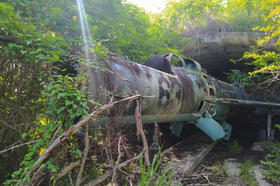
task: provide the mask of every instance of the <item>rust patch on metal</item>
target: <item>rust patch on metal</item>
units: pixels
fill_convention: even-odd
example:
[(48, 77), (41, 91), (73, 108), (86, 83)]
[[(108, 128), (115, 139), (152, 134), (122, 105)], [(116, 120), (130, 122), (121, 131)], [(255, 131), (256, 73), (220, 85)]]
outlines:
[(194, 102), (194, 94), (193, 83), (191, 79), (187, 76), (187, 73), (179, 68), (173, 68), (173, 69), (175, 73), (178, 77), (182, 84), (182, 104), (182, 112), (187, 112), (187, 113), (192, 109)]
[(172, 89), (176, 92), (174, 96), (179, 100), (183, 99), (182, 98), (182, 88), (181, 88), (182, 86), (178, 80), (170, 76), (168, 76), (169, 81), (171, 84), (171, 89)]
[(151, 72), (150, 74), (150, 69), (142, 65), (142, 67), (143, 67), (145, 71), (145, 76), (148, 78), (146, 79), (151, 79), (152, 77)]

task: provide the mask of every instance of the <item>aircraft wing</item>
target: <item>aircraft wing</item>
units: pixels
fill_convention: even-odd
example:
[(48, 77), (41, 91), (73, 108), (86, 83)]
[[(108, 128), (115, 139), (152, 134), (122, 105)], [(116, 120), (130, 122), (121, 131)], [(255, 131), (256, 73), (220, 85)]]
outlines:
[(275, 108), (280, 108), (280, 103), (268, 102), (259, 101), (245, 100), (229, 98), (217, 98), (209, 97), (204, 99), (208, 102), (215, 103), (228, 104), (228, 105), (245, 106), (258, 107)]

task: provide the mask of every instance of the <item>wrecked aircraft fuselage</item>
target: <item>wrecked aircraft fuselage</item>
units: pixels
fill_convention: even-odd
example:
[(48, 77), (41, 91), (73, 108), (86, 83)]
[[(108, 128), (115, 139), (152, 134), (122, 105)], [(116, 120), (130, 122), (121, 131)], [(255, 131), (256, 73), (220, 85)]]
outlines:
[[(179, 60), (179, 67), (172, 66), (172, 73), (167, 73), (139, 64), (134, 63), (126, 58), (113, 53), (108, 53), (108, 59), (104, 64), (104, 70), (88, 69), (88, 88), (90, 92), (98, 102), (104, 103), (108, 102), (110, 97), (121, 98), (135, 94), (140, 94), (149, 98), (141, 100), (141, 105), (143, 117), (143, 123), (179, 122), (184, 121), (194, 124), (208, 135), (214, 140), (224, 138), (229, 139), (231, 127), (225, 120), (230, 108), (230, 104), (217, 103), (210, 100), (216, 99), (223, 99), (246, 100), (247, 96), (243, 88), (239, 84), (234, 85), (216, 79), (205, 73), (198, 62), (190, 59), (183, 59), (177, 55), (171, 54), (167, 55), (168, 60), (175, 55)], [(131, 104), (126, 110), (123, 122), (128, 124), (134, 122), (133, 117), (135, 105)], [(176, 128), (175, 124), (172, 128)]]

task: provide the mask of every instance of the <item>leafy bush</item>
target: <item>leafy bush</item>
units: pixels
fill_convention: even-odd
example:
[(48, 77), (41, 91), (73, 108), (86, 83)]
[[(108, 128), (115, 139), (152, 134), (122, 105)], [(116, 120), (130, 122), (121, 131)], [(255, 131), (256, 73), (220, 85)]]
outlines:
[[(50, 79), (49, 83), (45, 85), (43, 96), (41, 99), (45, 102), (47, 108), (45, 112), (38, 115), (36, 122), (36, 127), (30, 129), (28, 134), (24, 134), (23, 137), (29, 136), (33, 140), (38, 140), (35, 144), (28, 148), (28, 153), (24, 155), (24, 159), (21, 163), (21, 168), (12, 174), (12, 179), (5, 182), (6, 185), (16, 185), (21, 184), (25, 177), (29, 171), (33, 166), (37, 157), (43, 153), (51, 142), (67, 128), (74, 124), (75, 121), (80, 118), (86, 114), (88, 109), (87, 102), (85, 95), (80, 89), (80, 85), (83, 80), (84, 82), (84, 77), (81, 76), (75, 77), (57, 75)], [(40, 166), (47, 167), (51, 173), (55, 173), (59, 170), (59, 166), (55, 158), (52, 158), (44, 164)], [(69, 148), (70, 152), (73, 148), (73, 158), (79, 158), (75, 153), (77, 150), (74, 143), (71, 144), (72, 148)]]
[[(0, 134), (0, 149), (5, 149), (10, 146), (22, 143), (21, 136), (35, 126), (33, 122), (37, 119), (38, 113), (44, 112), (46, 108), (43, 100), (41, 99), (43, 87), (43, 83), (49, 76), (50, 67), (52, 62), (59, 60), (61, 56), (67, 54), (67, 44), (63, 38), (55, 36), (49, 32), (43, 33), (37, 30), (34, 25), (28, 24), (17, 15), (12, 7), (4, 3), (0, 3), (0, 90), (0, 125), (1, 129)], [(0, 163), (0, 182), (9, 177), (11, 171), (17, 169), (19, 164), (22, 160), (23, 155), (27, 150), (22, 148), (14, 150), (12, 156), (7, 156), (10, 151), (1, 156)]]
[[(261, 164), (266, 165), (268, 169), (265, 173), (266, 177), (271, 180), (277, 182), (275, 183), (280, 184), (280, 143), (279, 141), (275, 141), (277, 142), (274, 142), (271, 148), (271, 152), (268, 155), (268, 160), (266, 161), (261, 161)], [(276, 126), (280, 131), (280, 125), (276, 125)]]

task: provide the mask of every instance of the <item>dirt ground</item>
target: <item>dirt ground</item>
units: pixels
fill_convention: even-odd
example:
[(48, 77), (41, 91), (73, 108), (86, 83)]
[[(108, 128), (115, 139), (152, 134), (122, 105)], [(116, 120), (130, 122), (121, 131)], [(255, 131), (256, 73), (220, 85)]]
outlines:
[[(221, 142), (217, 143), (215, 147), (211, 150), (200, 164), (191, 175), (174, 175), (175, 179), (182, 183), (179, 185), (222, 185), (220, 186), (229, 185), (241, 186), (254, 185), (259, 185), (253, 177), (254, 176), (247, 175), (243, 175), (246, 173), (242, 172), (240, 176), (228, 176), (225, 169), (226, 169), (224, 165), (224, 161), (228, 159), (233, 158), (238, 162), (241, 169), (245, 166), (246, 162), (250, 162), (250, 164), (246, 167), (260, 164), (260, 160), (264, 160), (265, 158), (266, 152), (254, 151), (250, 150), (250, 146), (239, 143), (235, 140), (225, 143)], [(271, 183), (269, 184), (276, 185)]]

